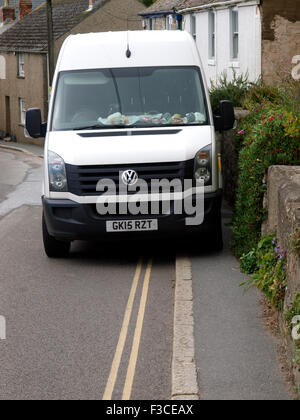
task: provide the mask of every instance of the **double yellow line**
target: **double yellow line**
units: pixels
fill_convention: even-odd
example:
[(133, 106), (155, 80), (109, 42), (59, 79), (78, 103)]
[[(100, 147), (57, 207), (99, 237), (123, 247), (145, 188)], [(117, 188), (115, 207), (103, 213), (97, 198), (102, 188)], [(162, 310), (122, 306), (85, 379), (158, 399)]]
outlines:
[[(103, 400), (111, 400), (115, 385), (121, 360), (126, 340), (131, 317), (133, 306), (138, 285), (141, 274), (142, 266), (143, 262), (141, 257), (138, 262), (131, 288), (120, 333), (119, 338), (109, 376), (103, 396)], [(138, 314), (128, 367), (123, 391), (122, 400), (128, 400), (130, 399), (137, 361), (145, 311), (149, 287), (150, 278), (152, 267), (152, 259), (149, 259), (147, 264), (142, 291)]]

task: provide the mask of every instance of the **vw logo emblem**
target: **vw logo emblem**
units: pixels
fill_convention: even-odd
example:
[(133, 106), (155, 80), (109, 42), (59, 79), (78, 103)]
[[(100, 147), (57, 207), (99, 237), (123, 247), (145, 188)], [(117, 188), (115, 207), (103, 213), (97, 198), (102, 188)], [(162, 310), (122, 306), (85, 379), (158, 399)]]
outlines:
[(123, 172), (121, 177), (122, 181), (125, 185), (134, 185), (137, 183), (138, 179), (138, 174), (133, 170), (127, 170)]

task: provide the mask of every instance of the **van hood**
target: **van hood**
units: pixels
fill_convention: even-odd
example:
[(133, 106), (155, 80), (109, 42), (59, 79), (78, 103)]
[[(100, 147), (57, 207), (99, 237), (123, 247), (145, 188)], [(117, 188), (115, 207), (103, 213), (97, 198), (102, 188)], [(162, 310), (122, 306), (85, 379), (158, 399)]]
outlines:
[(197, 151), (211, 143), (214, 135), (214, 128), (211, 126), (187, 126), (183, 127), (134, 129), (69, 131), (61, 131), (49, 132), (46, 139), (47, 145), (47, 149), (56, 153), (62, 157), (66, 163), (74, 165), (94, 165), (140, 163), (171, 162), (183, 161), (193, 159)]

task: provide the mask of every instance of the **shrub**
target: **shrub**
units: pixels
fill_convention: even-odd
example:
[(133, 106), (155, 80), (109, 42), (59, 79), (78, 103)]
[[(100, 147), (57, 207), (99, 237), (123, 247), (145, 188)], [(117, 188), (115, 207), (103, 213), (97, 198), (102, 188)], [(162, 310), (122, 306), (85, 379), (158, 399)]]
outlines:
[(291, 252), (292, 252), (299, 257), (300, 257), (300, 227), (298, 226), (294, 229), (293, 233), (290, 236), (290, 244), (289, 242)]
[(234, 235), (232, 245), (234, 251), (237, 256), (248, 253), (251, 249), (256, 247), (261, 237), (261, 225), (265, 217), (265, 209), (263, 209), (263, 196), (266, 189), (264, 178), (270, 165), (299, 165), (300, 159), (300, 113), (295, 113), (279, 105), (266, 103), (253, 115), (246, 120), (242, 128), (237, 135), (236, 146), (239, 151), (239, 173), (237, 191), (237, 198), (233, 220), (233, 231)]
[(248, 79), (248, 74), (243, 75), (237, 75), (234, 70), (232, 80), (229, 81), (226, 72), (223, 72), (219, 78), (216, 84), (213, 82), (211, 82), (210, 97), (212, 108), (214, 114), (218, 114), (219, 110), (219, 102), (222, 100), (230, 100), (235, 107), (242, 107), (244, 98), (245, 98), (246, 94), (252, 85), (252, 84)]
[(243, 103), (244, 108), (255, 113), (258, 108), (262, 108), (265, 104), (270, 103), (279, 105), (281, 101), (281, 97), (279, 88), (266, 85), (260, 80), (255, 84), (254, 83), (246, 93)]
[(284, 315), (285, 317), (287, 327), (291, 330), (293, 326), (292, 323), (293, 318), (298, 315), (300, 315), (300, 293), (297, 293), (294, 299), (291, 303), (287, 308)]
[(155, 3), (156, 0), (142, 0), (142, 3), (147, 7), (151, 6), (154, 2)]
[[(293, 321), (294, 317), (300, 315), (300, 293), (296, 293), (294, 300), (291, 303), (287, 308), (284, 314), (287, 328), (291, 331), (294, 326)], [(295, 347), (294, 352), (295, 356), (293, 360), (293, 363), (300, 368), (300, 340), (296, 340), (294, 341)]]
[(256, 269), (255, 273), (251, 278), (251, 279), (241, 284), (249, 287), (257, 286), (266, 296), (272, 306), (279, 310), (282, 309), (285, 295), (286, 281), (286, 274), (285, 269), (286, 261), (285, 254), (278, 244), (274, 235), (269, 235), (262, 238), (259, 242), (257, 247), (254, 252), (256, 256)]
[(251, 274), (255, 273), (258, 269), (257, 260), (257, 252), (255, 248), (252, 248), (247, 254), (243, 254), (241, 258), (241, 264), (240, 268), (243, 273), (247, 274)]

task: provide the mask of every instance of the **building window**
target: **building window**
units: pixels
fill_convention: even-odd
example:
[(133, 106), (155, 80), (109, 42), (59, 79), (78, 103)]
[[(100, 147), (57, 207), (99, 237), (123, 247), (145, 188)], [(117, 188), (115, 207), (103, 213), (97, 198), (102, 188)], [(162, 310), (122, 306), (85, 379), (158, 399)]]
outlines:
[(196, 40), (196, 29), (197, 31), (196, 24), (196, 15), (192, 14), (191, 17), (191, 33), (194, 39)]
[(25, 126), (26, 118), (26, 112), (25, 103), (25, 99), (21, 98), (19, 98), (19, 118), (20, 124)]
[(231, 57), (233, 60), (237, 60), (239, 56), (239, 25), (238, 14), (238, 10), (237, 8), (234, 8), (230, 9), (230, 21), (231, 41)]
[(209, 11), (208, 15), (209, 23), (208, 28), (209, 26), (209, 59), (215, 59), (215, 44), (216, 40), (215, 33), (216, 28), (215, 27), (215, 12), (213, 11)]
[(5, 78), (6, 80), (6, 60), (4, 56), (0, 55), (0, 79), (4, 80)]
[(17, 55), (18, 61), (18, 75), (19, 77), (23, 77), (25, 76), (24, 65), (24, 54), (19, 54)]
[(168, 15), (167, 17), (166, 15), (166, 29), (168, 30), (172, 30), (173, 21), (173, 17), (172, 15)]

